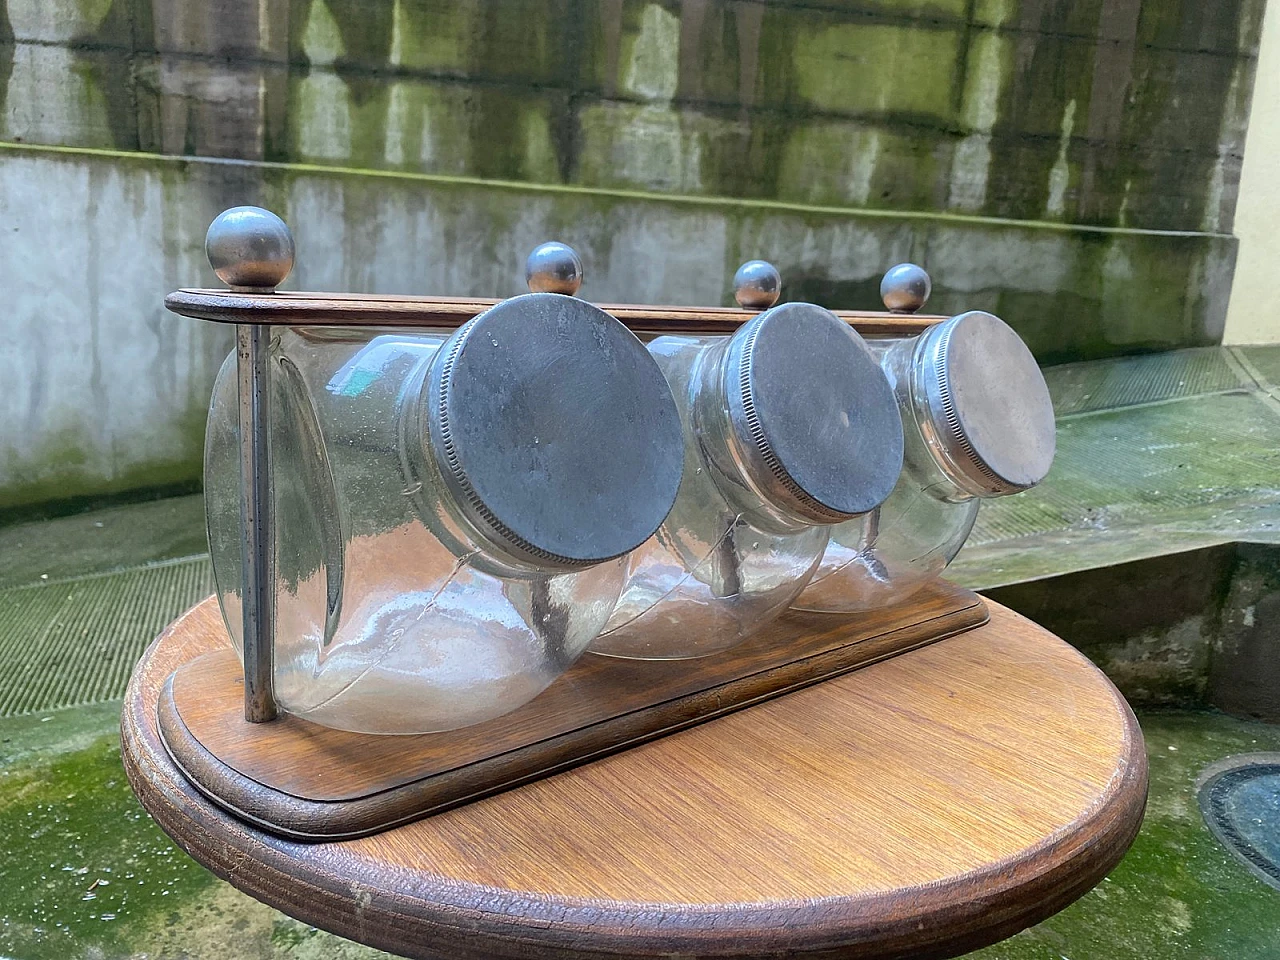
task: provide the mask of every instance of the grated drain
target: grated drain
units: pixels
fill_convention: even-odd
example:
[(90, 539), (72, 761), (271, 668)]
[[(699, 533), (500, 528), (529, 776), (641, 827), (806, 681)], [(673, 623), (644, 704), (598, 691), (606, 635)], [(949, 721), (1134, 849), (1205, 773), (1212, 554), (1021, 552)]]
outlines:
[(121, 698), (133, 667), (146, 646), (173, 618), (214, 590), (211, 565), (205, 556), (104, 574), (0, 590), (0, 718)]
[(1210, 766), (1201, 776), (1198, 793), (1200, 807), (1205, 820), (1215, 837), (1236, 855), (1252, 872), (1269, 885), (1280, 889), (1280, 752), (1237, 756)]
[(1211, 347), (1174, 351), (1165, 353), (1059, 365), (1045, 369), (1044, 373), (1054, 401), (1055, 414), (1060, 417), (1076, 414), (1250, 388), (1256, 385), (1239, 375), (1222, 348)]

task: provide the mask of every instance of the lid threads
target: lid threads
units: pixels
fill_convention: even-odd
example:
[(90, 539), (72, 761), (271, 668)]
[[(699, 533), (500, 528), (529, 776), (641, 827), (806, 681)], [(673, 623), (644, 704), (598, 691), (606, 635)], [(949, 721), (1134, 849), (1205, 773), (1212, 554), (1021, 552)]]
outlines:
[(505, 300), (464, 324), (443, 345), (433, 362), (422, 395), (427, 404), (425, 441), (444, 481), (447, 506), (485, 541), (514, 561), (561, 570), (578, 570), (620, 557), (651, 537), (671, 508), (680, 482), (683, 443), (679, 418), (667, 381), (643, 344), (616, 319), (584, 301), (558, 294), (534, 293)]
[(743, 345), (739, 362), (737, 383), (749, 437), (755, 449), (772, 475), (790, 496), (801, 505), (804, 511), (825, 522), (837, 523), (850, 519), (855, 515), (828, 507), (806, 492), (788, 473), (767, 437), (754, 401), (752, 385), (752, 370), (755, 344), (763, 325), (762, 320), (756, 320), (752, 325)]
[(915, 389), (920, 412), (926, 418), (935, 458), (959, 488), (977, 497), (997, 497), (1019, 492), (1039, 484), (1049, 470), (1054, 455), (1055, 433), (1052, 399), (1033, 356), (1014, 330), (998, 318), (982, 311), (971, 311), (939, 324), (920, 336), (913, 358)]

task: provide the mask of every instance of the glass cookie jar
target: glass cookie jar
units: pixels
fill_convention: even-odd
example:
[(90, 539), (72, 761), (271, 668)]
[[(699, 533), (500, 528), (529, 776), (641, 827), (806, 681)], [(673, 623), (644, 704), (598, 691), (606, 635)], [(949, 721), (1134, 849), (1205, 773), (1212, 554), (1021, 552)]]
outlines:
[[(500, 716), (536, 696), (581, 654), (609, 618), (624, 583), (626, 554), (653, 534), (673, 504), (681, 473), (681, 425), (669, 386), (644, 345), (617, 320), (582, 300), (556, 293), (534, 293), (501, 302), (452, 333), (373, 333), (355, 328), (280, 329), (270, 346), (271, 436), (276, 523), (275, 694), (281, 709), (326, 726), (367, 733), (402, 734), (449, 730)], [(205, 473), (208, 528), (219, 598), (232, 639), (242, 649), (236, 370), (233, 356), (218, 376), (208, 423)]]
[(762, 312), (730, 336), (661, 336), (648, 345), (674, 392), (685, 434), (684, 472), (676, 504), (656, 535), (629, 557), (627, 584), (615, 611), (590, 651), (611, 656), (651, 659), (693, 658), (724, 651), (763, 627), (792, 604), (823, 554), (831, 524), (846, 522), (854, 526), (890, 492), (902, 466), (903, 438), (899, 413), (887, 379), (861, 337), (829, 311), (809, 303), (789, 303)]
[(968, 312), (936, 325), (917, 337), (873, 343), (898, 399), (906, 438), (904, 470), (896, 486), (868, 523), (836, 525), (819, 568), (795, 605), (800, 609), (824, 612), (857, 612), (904, 600), (942, 573), (960, 550), (973, 527), (981, 500), (1017, 493), (1038, 484), (1047, 474), (1054, 458), (1056, 433), (1052, 404), (1045, 381), (1029, 349), (1007, 324), (987, 312)]

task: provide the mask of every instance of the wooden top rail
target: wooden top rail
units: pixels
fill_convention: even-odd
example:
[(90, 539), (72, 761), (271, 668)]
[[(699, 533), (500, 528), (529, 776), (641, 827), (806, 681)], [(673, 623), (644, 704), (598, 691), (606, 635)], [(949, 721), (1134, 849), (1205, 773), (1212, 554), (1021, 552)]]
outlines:
[[(389, 326), (454, 329), (500, 301), (489, 298), (454, 298), (300, 292), (248, 293), (206, 289), (180, 289), (166, 297), (165, 306), (171, 311), (187, 317), (224, 323), (299, 326)], [(620, 304), (598, 304), (636, 333), (730, 334), (758, 311), (721, 307), (685, 307)], [(865, 336), (914, 336), (946, 317), (866, 311), (832, 311)]]

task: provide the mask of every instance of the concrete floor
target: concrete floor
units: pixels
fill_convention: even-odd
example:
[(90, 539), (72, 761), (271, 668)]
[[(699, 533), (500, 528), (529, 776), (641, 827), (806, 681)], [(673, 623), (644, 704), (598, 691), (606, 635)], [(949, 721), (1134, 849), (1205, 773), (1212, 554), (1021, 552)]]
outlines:
[(1045, 370), (1058, 420), (1058, 453), (1050, 476), (1034, 490), (983, 505), (975, 531), (948, 574), (955, 580), (984, 589), (1236, 541), (1280, 544), (1280, 346), (1234, 348), (1205, 348), (1123, 359), (1057, 366)]
[[(0, 829), (7, 851), (0, 865), (0, 956), (27, 960), (85, 958), (345, 958), (382, 956), (289, 920), (215, 879), (169, 843), (134, 802), (119, 766), (118, 700), (132, 662), (162, 624), (211, 589), (199, 497), (188, 497), (0, 528)], [(1060, 420), (1060, 454), (1053, 475), (1036, 491), (984, 506), (975, 535), (954, 569), (958, 579), (979, 588), (1026, 582), (1224, 542), (1280, 542), (1280, 348), (1197, 351), (1048, 370)], [(1227, 960), (1280, 957), (1280, 894), (1251, 875), (1208, 833), (1195, 803), (1194, 782), (1205, 765), (1237, 753), (1280, 750), (1280, 729), (1204, 711), (1140, 710), (1151, 758), (1152, 790), (1147, 821), (1130, 855), (1101, 886), (1058, 916), (976, 956), (991, 960)]]

